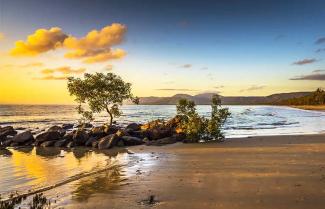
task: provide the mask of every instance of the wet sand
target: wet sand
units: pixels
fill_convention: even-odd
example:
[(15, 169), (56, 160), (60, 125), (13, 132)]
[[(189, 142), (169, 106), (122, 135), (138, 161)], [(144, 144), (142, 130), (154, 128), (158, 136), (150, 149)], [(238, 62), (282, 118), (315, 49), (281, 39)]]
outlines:
[[(325, 135), (310, 135), (308, 136), (278, 136), (235, 139), (228, 140), (222, 143), (190, 144), (177, 144), (159, 147), (152, 147), (140, 146), (130, 148), (139, 158), (129, 177), (122, 185), (108, 193), (99, 193), (83, 201), (70, 202), (64, 208), (159, 208), (182, 209), (195, 208), (199, 209), (220, 208), (232, 209), (261, 208), (265, 209), (312, 208), (324, 208), (325, 202)], [(149, 206), (145, 200), (152, 194), (158, 202)]]

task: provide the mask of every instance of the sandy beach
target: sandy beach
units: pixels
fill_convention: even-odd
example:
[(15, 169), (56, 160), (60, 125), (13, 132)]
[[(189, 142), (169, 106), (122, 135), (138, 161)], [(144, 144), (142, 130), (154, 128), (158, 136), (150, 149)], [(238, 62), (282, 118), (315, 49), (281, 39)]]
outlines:
[[(190, 144), (177, 144), (159, 147), (149, 146), (142, 146), (132, 147), (128, 149), (136, 154), (133, 155), (141, 156), (137, 162), (137, 166), (133, 168), (133, 174), (119, 187), (111, 192), (103, 194), (97, 194), (85, 201), (74, 201), (65, 208), (169, 208), (173, 209), (188, 208), (225, 208), (229, 209), (268, 208), (286, 209), (291, 208), (324, 208), (325, 202), (325, 135), (306, 135), (304, 136), (276, 136), (230, 139), (222, 143)], [(157, 202), (151, 206), (145, 201), (150, 195), (154, 195)]]

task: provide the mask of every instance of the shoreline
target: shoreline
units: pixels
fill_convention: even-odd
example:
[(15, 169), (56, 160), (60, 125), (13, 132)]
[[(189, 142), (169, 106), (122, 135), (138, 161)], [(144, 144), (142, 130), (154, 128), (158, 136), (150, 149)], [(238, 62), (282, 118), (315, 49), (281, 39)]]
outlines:
[(292, 106), (288, 106), (290, 107), (300, 109), (306, 110), (317, 111), (325, 112), (325, 105), (297, 105), (299, 106), (294, 105)]
[[(127, 179), (123, 181), (123, 185), (107, 193), (103, 193), (99, 190), (85, 200), (77, 200), (71, 196), (71, 200), (65, 199), (61, 205), (58, 199), (57, 204), (66, 208), (105, 208), (109, 207), (116, 208), (148, 208), (148, 204), (154, 204), (154, 208), (168, 208), (172, 209), (185, 208), (197, 209), (202, 208), (240, 209), (257, 208), (269, 209), (274, 208), (282, 209), (293, 208), (322, 208), (325, 203), (325, 192), (324, 188), (325, 182), (325, 134), (306, 135), (257, 136), (248, 138), (231, 138), (219, 143), (210, 142), (204, 143), (191, 143), (187, 144), (179, 143), (162, 146), (147, 146), (143, 145), (128, 147), (130, 157), (134, 159), (134, 164), (124, 167), (123, 172), (127, 173)], [(53, 189), (50, 193), (56, 194), (71, 186), (71, 184)], [(146, 200), (153, 198), (151, 203)], [(82, 180), (87, 182), (87, 176)]]

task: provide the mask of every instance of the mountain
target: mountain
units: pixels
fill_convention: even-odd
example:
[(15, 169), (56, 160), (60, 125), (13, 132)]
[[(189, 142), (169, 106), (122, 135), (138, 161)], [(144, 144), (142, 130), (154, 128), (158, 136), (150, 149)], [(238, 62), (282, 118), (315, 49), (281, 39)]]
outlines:
[[(267, 96), (246, 96), (248, 97), (240, 96), (220, 96), (221, 98), (222, 104), (229, 105), (252, 105), (273, 104), (277, 104), (281, 101), (294, 98), (297, 98), (309, 95), (312, 92), (293, 92), (291, 93), (284, 93), (274, 94)], [(140, 104), (149, 105), (172, 105), (177, 104), (178, 100), (184, 98), (194, 101), (198, 105), (210, 104), (211, 98), (214, 93), (204, 93), (202, 94), (198, 94), (193, 96), (186, 94), (177, 94), (173, 96), (169, 97), (140, 97)]]

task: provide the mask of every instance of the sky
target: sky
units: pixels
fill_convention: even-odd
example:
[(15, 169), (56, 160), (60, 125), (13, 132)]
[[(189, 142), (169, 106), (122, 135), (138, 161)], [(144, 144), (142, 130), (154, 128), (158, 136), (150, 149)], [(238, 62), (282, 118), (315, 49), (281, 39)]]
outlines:
[(140, 0), (94, 0), (90, 1), (74, 0), (57, 1), (41, 0), (0, 0), (0, 104), (70, 104), (74, 102), (67, 90), (67, 76), (83, 77), (83, 73), (111, 72), (120, 76), (126, 81), (132, 83), (132, 92), (138, 96), (171, 96), (178, 93), (184, 93), (193, 95), (208, 92), (215, 92), (225, 96), (265, 96), (275, 93), (305, 91), (312, 91), (319, 87), (324, 87), (325, 75), (324, 59), (325, 55), (325, 1), (317, 0), (216, 0), (212, 1)]

